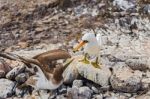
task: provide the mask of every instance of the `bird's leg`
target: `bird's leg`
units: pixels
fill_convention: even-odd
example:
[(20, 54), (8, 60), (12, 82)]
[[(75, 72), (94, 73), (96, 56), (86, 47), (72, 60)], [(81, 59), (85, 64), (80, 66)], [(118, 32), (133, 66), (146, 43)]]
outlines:
[(84, 62), (82, 63), (89, 64), (90, 63), (87, 58), (88, 53), (85, 53), (84, 57), (81, 61), (80, 59), (79, 62)]
[(97, 56), (95, 62), (91, 62), (91, 63), (95, 68), (99, 68), (100, 69), (101, 68), (99, 62), (98, 63), (98, 58)]

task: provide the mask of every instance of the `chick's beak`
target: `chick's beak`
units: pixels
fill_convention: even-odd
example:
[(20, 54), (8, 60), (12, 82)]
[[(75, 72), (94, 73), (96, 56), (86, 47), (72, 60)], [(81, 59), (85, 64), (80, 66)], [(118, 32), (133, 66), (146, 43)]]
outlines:
[(75, 52), (79, 50), (82, 46), (86, 44), (86, 42), (85, 41), (81, 41), (73, 50)]

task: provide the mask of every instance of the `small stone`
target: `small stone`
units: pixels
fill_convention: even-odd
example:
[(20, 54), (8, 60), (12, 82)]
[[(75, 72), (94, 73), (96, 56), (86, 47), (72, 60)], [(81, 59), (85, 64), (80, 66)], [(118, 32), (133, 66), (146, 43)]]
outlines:
[(23, 83), (29, 78), (29, 74), (27, 73), (22, 73), (18, 74), (15, 78), (15, 80), (19, 83)]
[(55, 99), (56, 97), (56, 95), (52, 95), (48, 98), (51, 99)]
[(75, 86), (73, 87), (69, 89), (68, 88), (67, 94), (69, 98), (74, 99), (91, 99), (93, 91), (88, 87), (84, 86), (85, 87), (81, 87), (79, 88)]
[(67, 92), (67, 87), (64, 85), (62, 85), (58, 90), (59, 94), (63, 94)]
[(11, 69), (11, 68), (8, 63), (2, 60), (0, 62), (0, 78), (6, 77), (5, 76)]
[(100, 89), (101, 92), (105, 92), (109, 90), (110, 89), (110, 85), (102, 87)]
[(146, 73), (146, 77), (150, 78), (150, 71), (147, 71)]
[(18, 97), (22, 97), (23, 91), (23, 90), (16, 88), (15, 93), (17, 96)]
[(150, 78), (143, 78), (141, 81), (142, 84), (141, 89), (143, 90), (147, 90), (148, 92), (148, 90), (150, 87), (149, 88), (150, 84)]
[(41, 42), (41, 40), (39, 39), (34, 39), (33, 42), (35, 44), (37, 44)]
[(108, 92), (104, 94), (103, 93), (103, 97), (106, 99), (128, 99), (130, 98), (125, 95), (123, 94), (125, 93), (119, 93), (121, 92), (116, 93), (112, 92)]
[(13, 51), (13, 47), (11, 46), (7, 48), (6, 47), (5, 52), (12, 52)]
[(136, 97), (135, 99), (150, 99), (150, 93), (148, 91), (147, 93)]
[(1, 84), (0, 91), (0, 98), (4, 98), (11, 97), (12, 96), (14, 92), (13, 93), (13, 89), (15, 85), (15, 83), (7, 79), (0, 79), (0, 86)]
[(23, 64), (25, 63), (23, 63), (18, 61), (10, 60), (6, 59), (6, 61), (9, 65), (10, 63), (10, 67), (13, 68), (20, 66)]
[(149, 69), (149, 65), (147, 61), (149, 60), (146, 59), (130, 59), (126, 60), (126, 63), (131, 69), (136, 70), (147, 71), (145, 70)]
[(69, 98), (70, 99), (79, 99), (78, 92), (79, 94), (79, 88), (78, 88), (74, 86), (75, 87), (69, 88), (67, 90), (67, 94)]
[(14, 80), (17, 75), (25, 71), (25, 67), (26, 68), (24, 64), (22, 64), (22, 65), (14, 68), (9, 72), (7, 73), (6, 78), (12, 80)]
[(23, 47), (23, 49), (28, 47), (30, 45), (26, 42), (19, 42), (18, 44), (22, 49)]
[(36, 32), (40, 32), (44, 31), (44, 28), (40, 27), (39, 27), (35, 29)]
[(2, 70), (0, 70), (0, 78), (6, 77), (5, 76), (5, 72)]
[(99, 95), (95, 95), (94, 94), (93, 99), (103, 99), (103, 95), (101, 94), (97, 94)]
[(63, 95), (57, 95), (56, 99), (69, 99), (66, 97), (62, 94)]
[(83, 86), (83, 81), (81, 80), (74, 80), (73, 83), (72, 87), (73, 86), (79, 87), (78, 88)]
[(93, 91), (88, 87), (80, 87), (79, 90), (79, 98), (82, 99), (91, 99)]
[(98, 94), (99, 92), (99, 90), (94, 86), (92, 86), (91, 89), (92, 89), (94, 93)]

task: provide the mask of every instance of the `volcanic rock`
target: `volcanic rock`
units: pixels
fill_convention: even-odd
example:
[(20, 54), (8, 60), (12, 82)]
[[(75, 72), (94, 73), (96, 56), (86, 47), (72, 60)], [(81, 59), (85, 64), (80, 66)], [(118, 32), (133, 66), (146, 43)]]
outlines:
[(0, 91), (0, 98), (4, 98), (11, 97), (12, 96), (14, 92), (13, 93), (13, 88), (15, 85), (15, 83), (7, 79), (0, 79), (0, 86), (1, 84)]
[(139, 71), (134, 71), (128, 67), (126, 66), (122, 66), (124, 67), (120, 67), (116, 72), (115, 70), (112, 76), (111, 75), (110, 82), (111, 84), (113, 89), (116, 90), (123, 92), (136, 92), (140, 89), (141, 85), (142, 73)]
[(109, 79), (111, 75), (111, 70), (110, 72), (109, 68), (102, 66), (101, 65), (101, 69), (95, 68), (90, 64), (86, 64), (79, 62), (77, 63), (79, 64), (75, 64), (78, 66), (76, 66), (80, 75), (89, 80), (93, 81), (95, 83), (100, 85), (104, 87), (104, 86), (108, 86), (109, 84)]

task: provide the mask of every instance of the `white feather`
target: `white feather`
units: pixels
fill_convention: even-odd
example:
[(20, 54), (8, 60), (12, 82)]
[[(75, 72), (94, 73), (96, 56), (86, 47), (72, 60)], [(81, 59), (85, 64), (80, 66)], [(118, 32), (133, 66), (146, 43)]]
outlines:
[[(38, 72), (36, 72), (36, 75), (32, 78), (38, 81), (37, 82), (35, 85), (36, 86), (32, 86), (37, 90), (46, 89), (53, 90), (58, 88), (63, 82), (62, 80), (59, 84), (55, 84), (51, 81), (53, 80), (48, 80), (45, 76), (42, 70), (37, 66), (36, 67), (38, 68)], [(53, 77), (52, 73), (51, 76), (52, 77)]]
[(99, 32), (96, 36), (96, 37), (99, 47), (101, 47), (103, 42), (102, 41), (102, 36)]
[(86, 44), (84, 48), (84, 52), (89, 54), (90, 55), (98, 56), (99, 55), (100, 47), (98, 43), (98, 42), (97, 38), (96, 38), (94, 33), (88, 33), (84, 34), (84, 36), (82, 38), (82, 40), (85, 40), (89, 42)]

